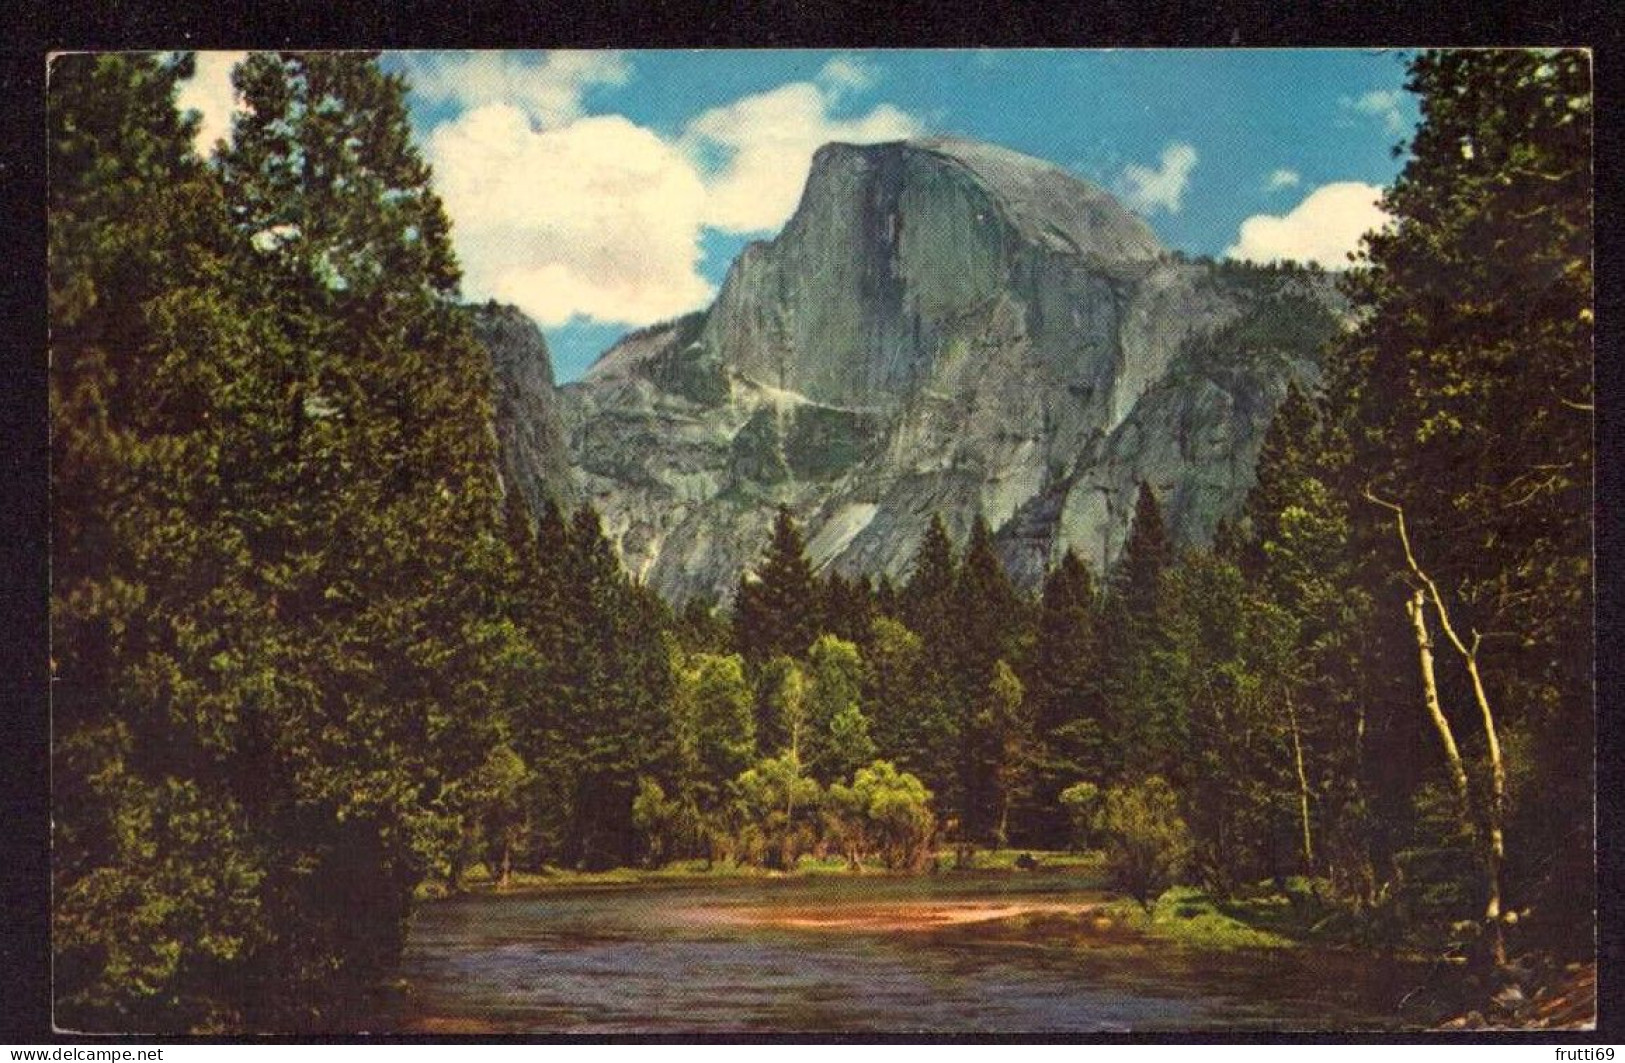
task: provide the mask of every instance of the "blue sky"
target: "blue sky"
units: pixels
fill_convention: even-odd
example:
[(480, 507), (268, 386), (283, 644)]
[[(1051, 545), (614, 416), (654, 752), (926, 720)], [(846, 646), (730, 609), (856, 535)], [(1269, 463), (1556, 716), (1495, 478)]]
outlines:
[[(1414, 99), (1403, 91), (1404, 55), (1371, 50), (1011, 51), (418, 52), (389, 54), (384, 64), (409, 78), (414, 126), (454, 225), (467, 296), (515, 302), (543, 324), (561, 381), (576, 378), (622, 331), (707, 305), (738, 250), (749, 240), (771, 238), (794, 208), (812, 151), (826, 140), (879, 141), (914, 135), (955, 135), (990, 141), (1047, 159), (1111, 191), (1145, 217), (1166, 245), (1194, 254), (1313, 259), (1335, 268), (1363, 232), (1382, 221), (1372, 201), (1403, 164), (1392, 152), (1417, 121)], [(231, 105), (227, 73), (237, 54), (206, 52), (181, 102), (204, 113), (206, 143), (221, 134)]]

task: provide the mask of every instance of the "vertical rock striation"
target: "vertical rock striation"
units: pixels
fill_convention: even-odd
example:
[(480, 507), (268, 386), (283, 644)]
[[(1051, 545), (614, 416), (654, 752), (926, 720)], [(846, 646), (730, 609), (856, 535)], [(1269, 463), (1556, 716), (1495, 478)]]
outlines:
[(500, 470), (506, 490), (517, 490), (532, 510), (539, 510), (548, 497), (568, 510), (577, 499), (570, 467), (570, 456), (564, 445), (557, 390), (546, 341), (537, 326), (515, 307), (491, 303), (467, 307), (475, 336), (488, 353), (491, 363)]
[(962, 538), (979, 512), (994, 526), (1011, 572), (1029, 586), (1070, 546), (1098, 567), (1120, 550), (1138, 481), (1154, 485), (1176, 536), (1201, 543), (1245, 495), (1264, 430), (1291, 377), (1313, 377), (1315, 347), (1337, 325), (1330, 285), (1315, 273), (1189, 261), (1162, 248), (1147, 226), (1104, 192), (1043, 161), (989, 145), (950, 140), (922, 140), (868, 146), (828, 145), (817, 152), (799, 208), (778, 238), (746, 247), (709, 310), (633, 334), (607, 352), (581, 382), (561, 388), (558, 415), (580, 497), (598, 507), (628, 566), (671, 599), (727, 595), (764, 544), (776, 504), (789, 504), (806, 527), (814, 563), (847, 572), (904, 576), (933, 512)]

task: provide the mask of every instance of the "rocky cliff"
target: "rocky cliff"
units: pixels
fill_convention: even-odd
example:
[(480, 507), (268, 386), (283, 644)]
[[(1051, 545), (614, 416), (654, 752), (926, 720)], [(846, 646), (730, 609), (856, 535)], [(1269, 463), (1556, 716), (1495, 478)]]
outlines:
[(578, 501), (562, 431), (559, 399), (547, 344), (539, 328), (517, 308), (492, 302), (466, 307), (475, 336), (490, 356), (500, 471), (506, 490), (516, 490), (535, 512), (550, 498), (567, 510)]
[(933, 512), (961, 539), (978, 513), (991, 523), (1012, 572), (1029, 587), (1070, 546), (1098, 567), (1120, 550), (1138, 481), (1153, 484), (1177, 536), (1204, 542), (1219, 517), (1239, 507), (1269, 418), (1292, 376), (1314, 374), (1313, 349), (1335, 326), (1329, 284), (1314, 274), (1192, 261), (1163, 249), (1147, 226), (1102, 191), (1045, 162), (996, 147), (960, 141), (922, 140), (869, 146), (829, 145), (817, 152), (800, 206), (778, 238), (745, 248), (710, 310), (628, 336), (604, 355), (581, 382), (561, 388), (559, 416), (581, 498), (598, 507), (628, 566), (673, 600), (703, 594), (725, 598), (764, 545), (775, 505), (788, 503), (804, 525), (815, 565), (904, 578)]

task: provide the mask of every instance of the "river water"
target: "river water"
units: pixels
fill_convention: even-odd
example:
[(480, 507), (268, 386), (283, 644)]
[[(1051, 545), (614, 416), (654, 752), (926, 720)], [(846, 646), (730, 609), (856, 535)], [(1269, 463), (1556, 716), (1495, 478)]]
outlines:
[(405, 1031), (455, 1033), (884, 1033), (917, 1034), (1225, 1030), (1382, 1030), (1417, 1025), (1427, 1019), (1400, 1005), (1427, 984), (1427, 969), (1356, 954), (1309, 950), (1197, 951), (1116, 929), (1088, 914), (1104, 897), (1032, 874), (1012, 877), (848, 878), (588, 889), (520, 895), (476, 895), (425, 905), (416, 917), (403, 964), (411, 998), (391, 1024)]

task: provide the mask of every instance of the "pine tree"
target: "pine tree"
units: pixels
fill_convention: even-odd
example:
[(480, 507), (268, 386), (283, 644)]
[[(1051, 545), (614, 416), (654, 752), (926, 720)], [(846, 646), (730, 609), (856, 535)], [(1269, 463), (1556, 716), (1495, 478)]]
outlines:
[(962, 746), (959, 755), (962, 791), (961, 824), (974, 837), (991, 836), (1003, 823), (1008, 811), (1001, 797), (999, 766), (1005, 761), (1003, 721), (1013, 713), (993, 691), (1002, 664), (1022, 651), (1026, 632), (1026, 604), (1015, 591), (995, 551), (991, 530), (980, 514), (975, 520), (953, 590), (953, 614), (955, 621), (950, 640), (946, 644), (950, 674), (959, 705)]
[(985, 519), (978, 515), (973, 524), (963, 561), (958, 569), (953, 593), (960, 661), (967, 687), (984, 688), (992, 674), (994, 662), (1001, 658), (1013, 659), (1025, 631), (1027, 604), (1016, 591), (996, 552), (991, 531)]
[(362, 53), (250, 55), (233, 75), (242, 103), (220, 165), (233, 225), (251, 253), (264, 307), (286, 334), (289, 358), (266, 371), (285, 400), (275, 444), (260, 459), (272, 475), (258, 485), (265, 517), (255, 533), (256, 553), (286, 626), (283, 671), (316, 693), (276, 723), (291, 740), (280, 784), (303, 818), (298, 831), (336, 854), (281, 884), (305, 921), (285, 936), (289, 969), (319, 971), (338, 942), (345, 980), (361, 984), (391, 962), (402, 941), (412, 888), (434, 861), (446, 826), (431, 809), (456, 817), (458, 789), (484, 764), (510, 706), (490, 704), (501, 683), (493, 669), (515, 640), (496, 600), (510, 556), (503, 543), (486, 364), (455, 301), (457, 278), (445, 216), (410, 136), (404, 84)]
[(940, 516), (934, 514), (916, 554), (908, 580), (898, 598), (903, 622), (931, 644), (943, 643), (953, 626), (953, 595), (958, 576), (958, 564), (952, 545)]
[(963, 743), (968, 719), (980, 690), (966, 696), (958, 654), (960, 633), (957, 594), (960, 566), (941, 517), (934, 514), (919, 547), (908, 580), (898, 596), (899, 612), (907, 628), (921, 638), (922, 658), (918, 678), (918, 705), (928, 723), (919, 738), (932, 763), (920, 766), (948, 821), (946, 827), (962, 837), (968, 828), (966, 774)]
[(1148, 616), (1154, 611), (1160, 576), (1172, 561), (1174, 552), (1156, 497), (1148, 483), (1141, 482), (1138, 489), (1135, 509), (1128, 537), (1121, 555), (1113, 569), (1111, 581), (1111, 598), (1131, 616)]
[(1134, 517), (1124, 548), (1113, 570), (1103, 608), (1102, 653), (1109, 666), (1106, 675), (1108, 730), (1114, 737), (1113, 778), (1133, 778), (1165, 770), (1172, 751), (1167, 744), (1178, 726), (1167, 714), (1179, 708), (1173, 701), (1159, 694), (1158, 687), (1167, 674), (1157, 663), (1162, 581), (1175, 556), (1154, 494), (1148, 484), (1140, 484)]
[(775, 655), (804, 656), (818, 632), (819, 622), (818, 594), (800, 531), (788, 507), (780, 506), (776, 515), (769, 547), (755, 573), (742, 579), (735, 607), (735, 642), (748, 661), (757, 666)]
[(1244, 504), (1243, 511), (1254, 552), (1243, 551), (1249, 570), (1255, 572), (1263, 567), (1262, 544), (1277, 537), (1279, 519), (1290, 507), (1301, 503), (1305, 477), (1311, 474), (1307, 464), (1319, 434), (1320, 420), (1312, 399), (1292, 380), (1266, 431), (1255, 468), (1256, 481)]
[(571, 520), (566, 578), (565, 613), (571, 618), (560, 676), (559, 718), (553, 728), (560, 737), (561, 767), (569, 779), (569, 822), (562, 855), (567, 864), (598, 868), (633, 862), (638, 856), (632, 806), (641, 776), (670, 784), (676, 772), (676, 746), (671, 721), (672, 680), (662, 604), (649, 590), (629, 583), (592, 507), (582, 507)]
[(676, 618), (675, 636), (686, 651), (725, 654), (732, 650), (733, 631), (724, 617), (719, 616), (715, 598), (696, 596), (684, 602)]
[(1036, 752), (1024, 689), (1015, 671), (1001, 659), (996, 662), (970, 730), (974, 736), (972, 755), (981, 761), (975, 765), (979, 784), (985, 787), (985, 802), (992, 815), (991, 836), (996, 847), (1009, 845), (1011, 813), (1031, 798)]
[(683, 730), (683, 743), (692, 747), (684, 754), (691, 762), (691, 783), (702, 791), (703, 802), (712, 803), (724, 786), (754, 762), (756, 749), (752, 692), (746, 680), (742, 659), (736, 655), (720, 656), (703, 653), (675, 659), (677, 686), (674, 697)]
[(1302, 782), (1300, 791), (1317, 790), (1319, 843), (1313, 846), (1319, 867), (1347, 894), (1368, 902), (1374, 896), (1379, 855), (1371, 821), (1373, 782), (1368, 755), (1381, 717), (1373, 710), (1391, 697), (1404, 698), (1383, 675), (1407, 670), (1397, 660), (1386, 668), (1382, 642), (1370, 640), (1372, 594), (1362, 575), (1361, 547), (1351, 515), (1351, 469), (1344, 428), (1326, 416), (1324, 406), (1293, 389), (1283, 402), (1266, 437), (1258, 465), (1258, 485), (1247, 499), (1246, 510), (1253, 537), (1236, 557), (1253, 586), (1253, 612), (1260, 617), (1279, 613), (1279, 627), (1291, 632), (1290, 648), (1261, 635), (1258, 649), (1274, 647), (1276, 662), (1265, 670), (1275, 677), (1274, 696), (1291, 710), (1286, 721), (1295, 739), (1294, 756), (1317, 783)]
[(264, 602), (246, 585), (251, 563), (226, 470), (252, 350), (276, 345), (236, 297), (233, 248), (217, 185), (191, 151), (192, 123), (181, 119), (172, 103), (178, 82), (190, 74), (191, 58), (77, 54), (52, 60), (48, 100), (50, 361), (52, 452), (53, 971), (57, 1021), (79, 1029), (221, 1030), (243, 1025), (253, 1004), (241, 983), (278, 932), (265, 910), (268, 854), (248, 814), (251, 716), (268, 683)]
[(872, 622), (876, 614), (875, 595), (873, 588), (866, 576), (856, 576), (849, 579), (833, 571), (820, 584), (819, 632), (832, 634), (861, 646), (866, 644), (870, 638)]
[[(1348, 289), (1363, 323), (1330, 362), (1334, 405), (1350, 422), (1354, 465), (1364, 478), (1356, 511), (1392, 578), (1377, 590), (1376, 614), (1402, 635), (1414, 627), (1420, 682), (1481, 743), (1491, 794), (1475, 811), (1485, 864), (1486, 921), (1498, 944), (1510, 880), (1583, 883), (1590, 844), (1589, 778), (1558, 765), (1589, 762), (1593, 742), (1588, 651), (1591, 644), (1592, 298), (1592, 100), (1590, 59), (1583, 51), (1430, 51), (1412, 61), (1408, 87), (1419, 95), (1423, 117), (1405, 169), (1382, 201), (1395, 224), (1368, 238), (1367, 268), (1354, 272)], [(1521, 741), (1534, 743), (1533, 758), (1555, 789), (1525, 807), (1520, 824), (1509, 821), (1509, 751)], [(1588, 907), (1583, 887), (1557, 906), (1570, 912)], [(1410, 548), (1398, 535), (1402, 516)], [(1436, 657), (1426, 646), (1441, 638)]]
[(880, 757), (894, 762), (904, 770), (929, 781), (934, 789), (955, 773), (954, 746), (955, 724), (942, 697), (942, 690), (928, 681), (926, 648), (920, 637), (893, 618), (883, 616), (876, 618), (865, 659), (863, 702), (872, 716), (872, 731)]
[(1104, 707), (1097, 593), (1088, 566), (1070, 549), (1045, 579), (1040, 606), (1035, 650), (1027, 686), (1038, 747), (1033, 822), (1026, 826), (1038, 845), (1049, 848), (1063, 848), (1071, 832), (1071, 823), (1058, 795), (1076, 782), (1104, 779), (1106, 774)]

